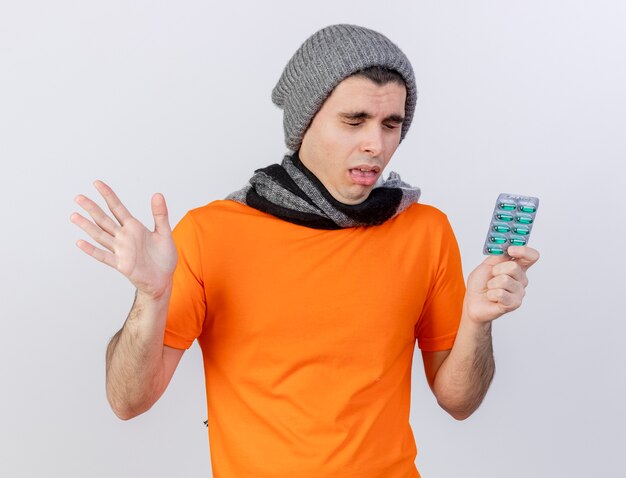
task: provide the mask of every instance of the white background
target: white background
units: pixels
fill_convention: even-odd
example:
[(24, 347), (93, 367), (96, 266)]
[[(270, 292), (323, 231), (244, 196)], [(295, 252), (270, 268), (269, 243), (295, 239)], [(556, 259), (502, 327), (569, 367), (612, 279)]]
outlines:
[(456, 422), (439, 409), (425, 383), (420, 361), (415, 361), (412, 422), (419, 451), (417, 464), (424, 477), (623, 477), (625, 374), (624, 322), (626, 98), (626, 3), (619, 1), (332, 1), (298, 2), (118, 1), (2, 1), (0, 9), (0, 190), (1, 221), (0, 474), (4, 477), (211, 477), (206, 433), (203, 373), (197, 345), (186, 353), (166, 394), (148, 413), (129, 422), (118, 421), (108, 407), (104, 392), (104, 352), (109, 339), (122, 324), (132, 302), (133, 288), (121, 275), (81, 253), (73, 243), (85, 235), (68, 221), (76, 194), (96, 195), (91, 183), (96, 177), (108, 182), (136, 215), (151, 224), (148, 200), (154, 191), (164, 192), (175, 224), (187, 210), (221, 197), (243, 185), (254, 169), (282, 159), (282, 115), (270, 102), (270, 92), (291, 54), (311, 33), (331, 23), (356, 23), (381, 31), (401, 47), (414, 65), (420, 94), (415, 121), (390, 166), (423, 190), (422, 200), (447, 212), (461, 246), (466, 274), (482, 260), (481, 247), (496, 196), (501, 192), (535, 195), (542, 199), (531, 242), (543, 255), (533, 271), (524, 307), (494, 324), (497, 377), (484, 404), (468, 421)]

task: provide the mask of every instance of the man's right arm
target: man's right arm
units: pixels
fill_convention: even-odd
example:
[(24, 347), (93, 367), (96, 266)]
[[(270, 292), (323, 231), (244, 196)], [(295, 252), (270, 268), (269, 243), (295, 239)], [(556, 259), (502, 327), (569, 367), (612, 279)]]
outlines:
[(149, 409), (164, 392), (184, 351), (164, 346), (163, 341), (174, 271), (177, 263), (177, 253), (172, 237), (165, 200), (161, 194), (155, 194), (152, 199), (152, 212), (155, 223), (155, 231), (150, 231), (129, 212), (110, 188), (99, 180), (93, 184), (105, 200), (114, 218), (105, 213), (94, 201), (80, 194), (75, 201), (90, 214), (92, 221), (77, 213), (72, 214), (71, 221), (85, 231), (101, 248), (81, 239), (77, 243), (78, 247), (93, 258), (117, 270), (129, 279), (137, 291), (132, 309), (123, 327), (113, 338), (108, 347), (106, 357), (106, 385), (107, 397), (116, 415), (123, 419), (128, 419), (138, 415)]
[(177, 349), (163, 345), (163, 338), (169, 300), (169, 290), (166, 296), (157, 300), (147, 297), (138, 291), (133, 305), (125, 324), (110, 341), (106, 355), (106, 390), (107, 398), (114, 412), (120, 419), (128, 420), (150, 409), (166, 389), (185, 350)]

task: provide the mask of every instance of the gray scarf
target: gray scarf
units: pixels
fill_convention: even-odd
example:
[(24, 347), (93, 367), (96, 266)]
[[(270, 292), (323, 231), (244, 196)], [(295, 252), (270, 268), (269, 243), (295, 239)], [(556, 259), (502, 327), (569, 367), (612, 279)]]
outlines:
[(297, 152), (292, 155), (285, 155), (281, 165), (276, 164), (257, 170), (245, 187), (230, 194), (226, 199), (236, 201), (289, 222), (317, 229), (337, 229), (350, 227), (378, 225), (399, 214), (412, 204), (418, 201), (420, 194), (420, 189), (403, 182), (397, 173), (390, 172), (388, 179), (375, 186), (366, 200), (357, 205), (347, 205), (335, 200), (313, 173), (302, 164)]

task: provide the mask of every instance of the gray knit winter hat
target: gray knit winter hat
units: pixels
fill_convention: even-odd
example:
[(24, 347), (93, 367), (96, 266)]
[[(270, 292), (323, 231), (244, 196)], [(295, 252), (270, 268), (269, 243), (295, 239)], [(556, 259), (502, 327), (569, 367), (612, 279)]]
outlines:
[(354, 25), (340, 24), (329, 26), (315, 33), (304, 42), (289, 61), (272, 93), (272, 101), (280, 108), (284, 110), (284, 122), (285, 141), (288, 148), (294, 151), (299, 149), (303, 137), (313, 118), (332, 91), (342, 80), (359, 71), (374, 66), (380, 66), (397, 71), (403, 78), (406, 84), (407, 94), (405, 109), (405, 118), (401, 133), (401, 141), (405, 136), (413, 118), (417, 97), (417, 91), (412, 66), (402, 51), (384, 35), (369, 29)]

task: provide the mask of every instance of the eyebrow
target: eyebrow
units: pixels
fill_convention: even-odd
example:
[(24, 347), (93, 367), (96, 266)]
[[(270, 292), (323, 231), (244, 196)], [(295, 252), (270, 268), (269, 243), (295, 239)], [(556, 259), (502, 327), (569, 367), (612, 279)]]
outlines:
[[(339, 113), (339, 116), (345, 119), (350, 120), (356, 120), (371, 119), (373, 116), (369, 113), (362, 111), (357, 112), (345, 112)], [(403, 123), (405, 118), (402, 115), (393, 114), (384, 118), (383, 122), (390, 122), (399, 124)]]

